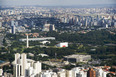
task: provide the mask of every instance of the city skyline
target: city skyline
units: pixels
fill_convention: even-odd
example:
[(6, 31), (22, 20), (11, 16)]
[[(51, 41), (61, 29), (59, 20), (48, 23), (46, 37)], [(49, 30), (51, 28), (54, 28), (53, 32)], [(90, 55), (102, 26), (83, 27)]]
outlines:
[(116, 0), (0, 0), (0, 77), (116, 77), (116, 40)]
[(79, 1), (81, 0), (70, 0), (72, 1), (68, 0), (62, 0), (64, 1), (60, 0), (0, 0), (0, 5), (35, 5), (48, 6), (70, 6), (75, 5), (73, 6), (80, 5), (93, 5), (106, 4), (112, 4), (110, 5), (115, 4), (116, 4), (116, 1), (114, 0), (85, 0), (87, 1), (83, 0)]

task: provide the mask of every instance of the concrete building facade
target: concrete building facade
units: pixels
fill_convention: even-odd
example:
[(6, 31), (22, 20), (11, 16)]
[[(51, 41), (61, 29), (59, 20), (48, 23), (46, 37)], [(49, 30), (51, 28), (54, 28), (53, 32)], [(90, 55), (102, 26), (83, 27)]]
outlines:
[(41, 72), (41, 63), (39, 61), (35, 61), (30, 59), (27, 59), (27, 55), (25, 53), (21, 54), (17, 53), (15, 55), (15, 61), (13, 62), (14, 74), (15, 77), (39, 77), (39, 73)]

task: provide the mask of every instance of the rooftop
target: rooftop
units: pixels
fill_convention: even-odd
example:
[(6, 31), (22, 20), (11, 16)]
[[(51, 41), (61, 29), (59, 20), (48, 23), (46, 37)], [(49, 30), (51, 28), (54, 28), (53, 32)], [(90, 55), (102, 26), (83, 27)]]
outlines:
[(92, 55), (80, 55), (72, 54), (74, 55), (63, 56), (66, 58), (78, 58), (91, 56)]

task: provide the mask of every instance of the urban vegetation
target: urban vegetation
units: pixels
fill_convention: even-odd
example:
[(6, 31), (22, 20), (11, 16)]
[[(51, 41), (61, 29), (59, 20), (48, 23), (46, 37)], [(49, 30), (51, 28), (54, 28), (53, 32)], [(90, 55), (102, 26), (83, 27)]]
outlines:
[(4, 38), (3, 43), (5, 47), (0, 48), (0, 52), (2, 53), (5, 52), (8, 54), (0, 54), (0, 60), (8, 60), (12, 62), (14, 59), (14, 53), (32, 53), (36, 56), (29, 58), (32, 58), (36, 60), (48, 60), (48, 58), (46, 57), (37, 56), (39, 55), (37, 54), (43, 53), (49, 55), (49, 59), (50, 58), (55, 58), (55, 53), (57, 53), (57, 58), (64, 58), (62, 57), (67, 55), (74, 54), (87, 54), (92, 55), (92, 58), (95, 59), (99, 59), (103, 60), (100, 65), (116, 65), (116, 60), (115, 62), (116, 54), (116, 47), (111, 45), (106, 45), (109, 44), (116, 44), (116, 35), (111, 34), (106, 30), (100, 30), (96, 31), (92, 31), (85, 34), (77, 33), (64, 33), (60, 34), (57, 32), (48, 32), (47, 31), (46, 36), (51, 36), (56, 38), (56, 40), (61, 41), (69, 41), (69, 43), (70, 43), (68, 48), (57, 48), (52, 46), (55, 46), (57, 43), (57, 41), (52, 41), (52, 43), (50, 44), (45, 44), (49, 47), (47, 49), (46, 47), (40, 48), (42, 47), (38, 46), (42, 44), (38, 41), (31, 42), (33, 41), (30, 42), (30, 46), (33, 46), (29, 48), (24, 47), (26, 46), (26, 43), (24, 42), (19, 41), (20, 37), (21, 38), (25, 36), (17, 35), (8, 34), (4, 37), (12, 41), (12, 43), (10, 47), (6, 47), (6, 43)]

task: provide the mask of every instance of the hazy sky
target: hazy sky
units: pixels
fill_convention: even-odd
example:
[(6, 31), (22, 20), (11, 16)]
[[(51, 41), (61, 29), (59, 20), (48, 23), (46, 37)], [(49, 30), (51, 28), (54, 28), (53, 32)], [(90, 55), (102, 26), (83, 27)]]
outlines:
[(88, 5), (101, 4), (116, 4), (116, 0), (0, 0), (0, 5), (41, 5), (45, 6), (46, 4), (46, 6), (50, 5), (51, 6), (55, 6), (56, 4), (56, 6), (60, 5), (64, 6), (62, 5)]

